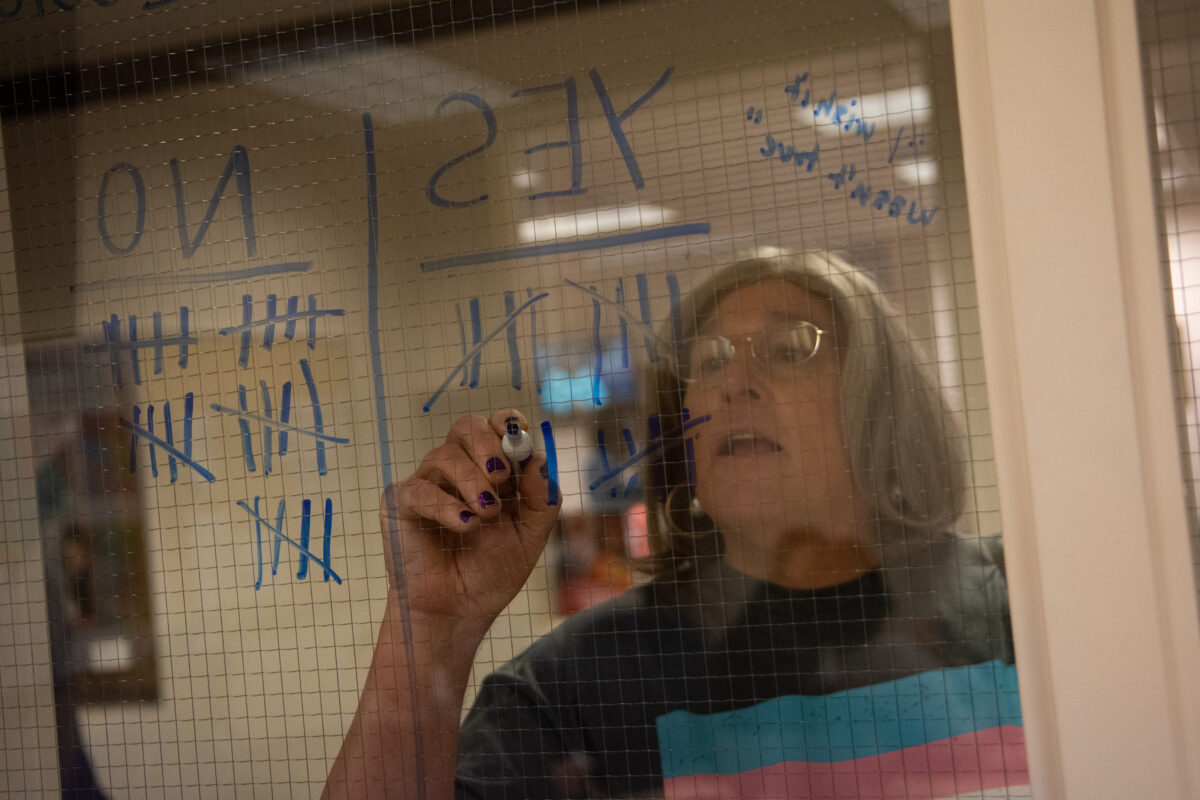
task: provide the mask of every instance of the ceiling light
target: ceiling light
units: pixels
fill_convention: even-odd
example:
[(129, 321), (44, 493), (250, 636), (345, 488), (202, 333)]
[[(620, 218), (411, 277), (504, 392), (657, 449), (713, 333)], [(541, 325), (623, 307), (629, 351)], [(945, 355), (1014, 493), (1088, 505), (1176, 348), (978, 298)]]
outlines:
[(893, 172), (898, 181), (913, 185), (930, 185), (937, 182), (939, 175), (938, 162), (932, 159), (921, 159), (907, 162), (897, 162), (893, 164)]
[(646, 204), (594, 209), (573, 213), (525, 220), (518, 223), (518, 240), (522, 242), (544, 242), (589, 236), (622, 230), (634, 230), (658, 226), (678, 218), (677, 212), (659, 206)]

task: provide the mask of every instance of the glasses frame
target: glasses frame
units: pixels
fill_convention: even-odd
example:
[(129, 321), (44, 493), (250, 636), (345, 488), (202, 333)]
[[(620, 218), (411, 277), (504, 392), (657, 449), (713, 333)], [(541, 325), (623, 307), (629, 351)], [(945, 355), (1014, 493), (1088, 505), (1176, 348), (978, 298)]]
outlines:
[[(757, 334), (731, 337), (718, 334), (695, 335), (689, 338), (681, 349), (680, 353), (688, 353), (695, 342), (701, 339), (723, 340), (729, 347), (729, 356), (731, 360), (738, 351), (738, 345), (744, 342), (749, 343), (749, 352), (752, 361), (762, 368), (770, 371), (775, 369), (760, 356), (755, 345), (771, 332), (765, 331)], [(812, 360), (820, 350), (822, 338), (827, 332), (811, 321), (801, 320), (786, 327), (789, 331), (805, 328), (815, 332), (816, 338), (811, 352), (802, 360), (797, 362), (792, 366), (806, 363)], [(672, 370), (682, 385), (694, 385), (702, 383), (712, 378), (694, 378), (690, 376), (686, 360), (677, 356)], [(729, 362), (728, 360), (721, 366), (722, 373)], [(713, 377), (720, 373), (714, 373)]]

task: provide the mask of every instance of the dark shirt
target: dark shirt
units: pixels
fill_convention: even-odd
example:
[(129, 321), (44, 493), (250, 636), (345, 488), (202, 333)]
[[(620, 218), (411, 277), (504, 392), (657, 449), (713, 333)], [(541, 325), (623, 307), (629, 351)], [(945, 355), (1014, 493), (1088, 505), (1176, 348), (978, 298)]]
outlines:
[[(740, 709), (787, 695), (824, 695), (940, 668), (1011, 658), (1003, 624), (964, 625), (961, 616), (1005, 612), (974, 601), (1003, 596), (1003, 577), (978, 549), (950, 545), (950, 553), (905, 568), (903, 577), (880, 569), (851, 582), (817, 590), (793, 590), (751, 579), (716, 563), (680, 581), (653, 581), (571, 618), (485, 680), (459, 735), (458, 796), (465, 798), (631, 797), (662, 794), (663, 770), (657, 726), (661, 717), (677, 710), (707, 716)], [(933, 591), (947, 567), (958, 584), (987, 583), (960, 603), (939, 603)]]

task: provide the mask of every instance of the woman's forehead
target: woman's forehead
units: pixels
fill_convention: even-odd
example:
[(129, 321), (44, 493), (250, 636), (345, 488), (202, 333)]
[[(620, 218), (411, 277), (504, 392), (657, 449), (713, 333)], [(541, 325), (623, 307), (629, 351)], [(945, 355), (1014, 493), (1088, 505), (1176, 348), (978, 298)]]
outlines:
[(728, 328), (732, 326), (750, 328), (802, 321), (811, 322), (822, 328), (832, 328), (835, 318), (832, 300), (827, 297), (814, 293), (798, 284), (783, 278), (775, 277), (726, 292), (712, 312), (702, 323), (699, 330), (708, 332), (718, 328)]

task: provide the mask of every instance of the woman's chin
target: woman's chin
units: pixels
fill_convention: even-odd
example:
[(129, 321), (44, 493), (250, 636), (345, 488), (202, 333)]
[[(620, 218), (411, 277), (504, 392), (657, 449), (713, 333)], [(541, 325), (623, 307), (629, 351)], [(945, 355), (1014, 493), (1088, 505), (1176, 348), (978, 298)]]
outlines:
[(741, 534), (757, 539), (775, 532), (783, 532), (795, 523), (794, 504), (783, 497), (770, 497), (750, 498), (742, 496), (734, 496), (732, 494), (712, 508), (702, 502), (706, 510), (726, 536)]

